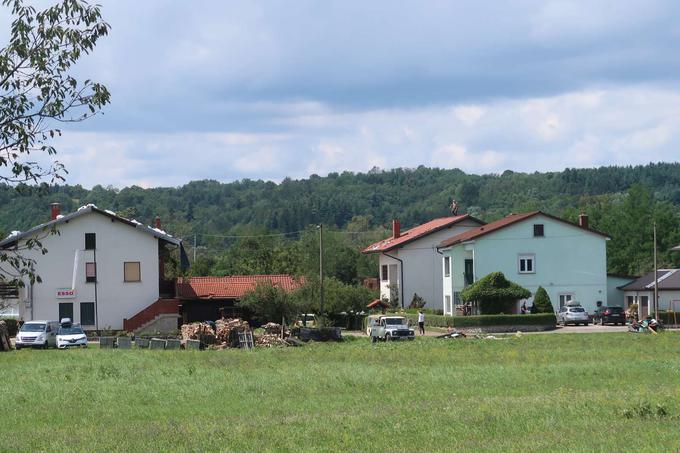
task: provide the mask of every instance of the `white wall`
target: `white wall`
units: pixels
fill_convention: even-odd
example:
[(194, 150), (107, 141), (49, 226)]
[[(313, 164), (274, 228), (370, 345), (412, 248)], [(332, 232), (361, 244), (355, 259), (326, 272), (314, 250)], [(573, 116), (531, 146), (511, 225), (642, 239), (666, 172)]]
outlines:
[(443, 310), (442, 282), (443, 268), (442, 255), (437, 251), (437, 247), (442, 241), (468, 230), (479, 226), (479, 224), (471, 220), (464, 221), (411, 242), (398, 249), (390, 251), (380, 255), (380, 278), (381, 298), (389, 298), (388, 282), (382, 280), (382, 265), (397, 264), (397, 272), (399, 276), (401, 264), (396, 260), (385, 255), (390, 255), (401, 259), (404, 263), (404, 302), (404, 306), (408, 307), (415, 293), (425, 299), (427, 308)]
[[(464, 256), (474, 257), (474, 276), (476, 281), (492, 272), (501, 271), (509, 279), (534, 293), (540, 285), (545, 288), (555, 309), (559, 309), (559, 294), (572, 293), (575, 301), (579, 302), (590, 312), (595, 310), (597, 300), (606, 303), (607, 292), (606, 269), (606, 238), (544, 216), (537, 216), (478, 238), (469, 244), (459, 244), (444, 252), (451, 255), (453, 260), (454, 277), (452, 281), (452, 291), (459, 291), (463, 290), (462, 277)], [(535, 254), (535, 272), (529, 274), (519, 273), (518, 258), (520, 254)], [(544, 237), (533, 237), (533, 224), (544, 224)]]
[[(60, 302), (73, 302), (74, 322), (80, 323), (80, 302), (95, 302), (95, 287), (98, 328), (123, 329), (123, 318), (129, 318), (158, 299), (159, 293), (158, 240), (151, 235), (97, 213), (90, 213), (58, 225), (59, 235), (50, 235), (41, 241), (48, 250), (47, 255), (39, 255), (34, 251), (29, 254), (37, 261), (36, 269), (43, 282), (33, 285), (32, 309), (26, 308), (25, 303), (30, 297), (30, 287), (23, 291), (22, 319), (42, 319), (57, 320)], [(80, 250), (75, 283), (76, 297), (71, 299), (58, 299), (55, 292), (59, 288), (70, 288), (72, 284), (75, 250)], [(141, 282), (124, 282), (123, 268), (126, 261), (140, 261)], [(85, 262), (95, 262), (95, 251), (97, 267), (97, 283), (87, 283), (85, 276)], [(85, 233), (96, 233), (96, 251), (85, 250)], [(95, 325), (83, 326), (87, 329), (94, 329)]]

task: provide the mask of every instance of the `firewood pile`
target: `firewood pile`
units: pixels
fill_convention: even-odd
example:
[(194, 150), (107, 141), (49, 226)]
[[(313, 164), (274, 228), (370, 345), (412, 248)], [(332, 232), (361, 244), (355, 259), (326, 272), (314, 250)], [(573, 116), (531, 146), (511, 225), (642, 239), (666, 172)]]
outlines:
[(216, 335), (218, 342), (227, 343), (228, 346), (234, 347), (238, 347), (238, 332), (243, 332), (250, 329), (249, 323), (239, 318), (227, 319), (216, 320)]
[(211, 325), (207, 323), (193, 323), (189, 324), (185, 324), (181, 326), (181, 334), (182, 340), (197, 339), (202, 335), (210, 335), (214, 336), (215, 333)]
[(5, 321), (0, 321), (0, 351), (7, 351), (11, 350), (11, 346), (8, 326)]
[[(271, 322), (261, 326), (262, 328), (265, 332), (265, 334), (272, 335), (281, 335), (281, 325), (276, 323)], [(284, 338), (290, 336), (290, 330), (286, 328), (285, 327), (283, 334)]]
[(288, 342), (280, 337), (280, 334), (272, 334), (267, 333), (263, 334), (254, 336), (254, 342), (256, 347), (270, 347), (289, 346)]

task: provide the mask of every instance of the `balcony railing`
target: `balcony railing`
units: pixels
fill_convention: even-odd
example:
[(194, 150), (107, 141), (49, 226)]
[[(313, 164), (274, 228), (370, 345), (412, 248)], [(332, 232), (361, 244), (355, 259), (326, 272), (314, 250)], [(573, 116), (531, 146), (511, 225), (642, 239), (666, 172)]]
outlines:
[(19, 288), (17, 285), (5, 284), (0, 284), (0, 298), (8, 299), (11, 298), (19, 298)]

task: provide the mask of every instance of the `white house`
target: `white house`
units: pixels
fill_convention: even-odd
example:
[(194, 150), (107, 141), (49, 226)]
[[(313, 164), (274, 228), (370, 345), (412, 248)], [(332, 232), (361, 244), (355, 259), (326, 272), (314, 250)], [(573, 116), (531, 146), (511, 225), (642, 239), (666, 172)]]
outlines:
[(435, 219), (401, 233), (399, 220), (393, 220), (393, 233), (391, 237), (368, 246), (361, 252), (368, 254), (379, 254), (380, 290), (381, 299), (392, 300), (396, 297), (402, 307), (407, 307), (415, 294), (423, 298), (427, 308), (442, 309), (442, 283), (439, 273), (441, 262), (441, 255), (436, 248), (442, 240), (484, 224), (485, 223), (467, 214)]
[[(16, 296), (18, 312), (23, 320), (43, 319), (58, 320), (67, 316), (87, 330), (100, 329), (122, 330), (127, 322), (137, 316), (141, 321), (130, 325), (134, 328), (140, 327), (140, 323), (155, 319), (164, 308), (174, 305), (177, 312), (177, 305), (160, 298), (164, 296), (173, 297), (174, 286), (163, 284), (163, 257), (167, 248), (181, 247), (181, 241), (161, 230), (159, 218), (155, 228), (145, 226), (136, 221), (123, 218), (110, 211), (98, 209), (95, 205), (87, 205), (68, 215), (59, 215), (59, 204), (52, 204), (52, 220), (22, 233), (15, 232), (0, 243), (0, 248), (9, 251), (23, 247), (29, 239), (38, 238), (47, 251), (44, 256), (35, 249), (21, 252), (24, 257), (35, 260), (37, 273), (42, 280), (32, 285), (27, 280)], [(178, 314), (174, 313), (169, 322), (177, 328)]]
[[(638, 315), (641, 319), (654, 312), (653, 302), (654, 298), (655, 274), (653, 271), (621, 287), (624, 293), (625, 302), (626, 308), (633, 304), (638, 304)], [(658, 269), (657, 274), (658, 310), (664, 312), (670, 310), (674, 312), (680, 312), (680, 269)]]
[[(459, 294), (467, 286), (493, 272), (500, 271), (510, 280), (528, 289), (534, 294), (540, 285), (545, 288), (556, 311), (569, 301), (578, 301), (589, 311), (595, 311), (597, 300), (605, 303), (607, 295), (606, 242), (609, 238), (604, 234), (588, 228), (587, 216), (581, 214), (578, 225), (539, 211), (520, 214), (512, 214), (502, 219), (448, 238), (440, 243), (439, 247), (443, 254), (442, 263), (437, 272), (438, 277), (443, 280), (444, 312), (454, 315), (461, 305)], [(532, 299), (526, 301), (528, 307), (532, 305)]]

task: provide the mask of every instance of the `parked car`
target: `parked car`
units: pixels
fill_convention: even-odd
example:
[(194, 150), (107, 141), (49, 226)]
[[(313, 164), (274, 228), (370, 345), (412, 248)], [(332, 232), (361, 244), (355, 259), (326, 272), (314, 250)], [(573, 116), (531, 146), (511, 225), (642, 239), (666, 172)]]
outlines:
[(577, 324), (589, 325), (590, 317), (586, 310), (583, 307), (570, 305), (562, 307), (557, 314), (557, 322), (565, 326), (569, 324), (579, 325)]
[(56, 340), (57, 348), (62, 349), (73, 347), (87, 347), (87, 337), (80, 325), (68, 323), (63, 323), (59, 328)]
[(376, 317), (372, 316), (368, 319), (367, 332), (370, 337), (372, 342), (383, 340), (387, 341), (404, 339), (413, 340), (415, 337), (415, 331), (409, 327), (407, 318), (400, 316), (380, 316)]
[(600, 307), (596, 311), (593, 319), (593, 323), (599, 323), (601, 326), (608, 323), (626, 325), (626, 317), (625, 308), (618, 306), (614, 306), (608, 307), (604, 306)]
[(315, 314), (301, 314), (296, 322), (296, 325), (302, 327), (309, 327), (313, 328), (316, 327), (316, 318)]
[(28, 321), (23, 324), (17, 334), (15, 341), (15, 348), (18, 350), (27, 347), (37, 347), (45, 349), (56, 346), (56, 337), (59, 327), (59, 322), (55, 321), (39, 320), (34, 321)]

